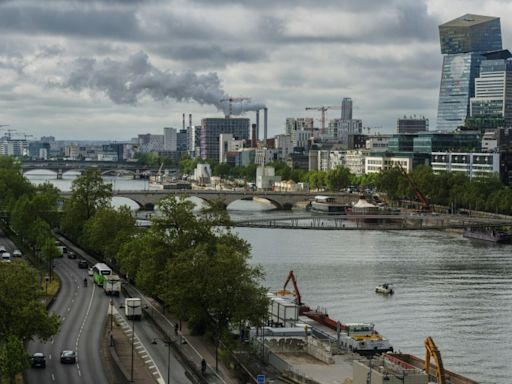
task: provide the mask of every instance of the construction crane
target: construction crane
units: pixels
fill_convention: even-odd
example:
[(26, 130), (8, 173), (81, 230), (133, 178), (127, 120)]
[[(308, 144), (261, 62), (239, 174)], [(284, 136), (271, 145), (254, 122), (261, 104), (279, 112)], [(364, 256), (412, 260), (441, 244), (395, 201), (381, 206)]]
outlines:
[(425, 373), (430, 376), (430, 359), (433, 358), (435, 362), (435, 369), (437, 381), (437, 384), (446, 384), (446, 380), (445, 375), (441, 354), (434, 342), (430, 336), (425, 339), (424, 343), (426, 351), (425, 359), (424, 368)]
[(249, 101), (252, 99), (248, 97), (230, 97), (228, 98), (224, 98), (219, 100), (221, 103), (226, 102), (228, 102), (228, 111), (229, 113), (227, 115), (228, 117), (232, 115), (233, 109), (232, 105), (233, 105), (234, 102), (238, 102), (242, 105), (243, 101)]
[(321, 133), (324, 134), (325, 132), (325, 123), (326, 111), (329, 110), (341, 110), (341, 106), (317, 106), (315, 107), (306, 107), (305, 110), (316, 110), (321, 112)]
[(421, 211), (424, 212), (430, 212), (432, 209), (427, 197), (421, 192), (414, 181), (410, 176), (405, 170), (401, 164), (400, 162), (395, 163), (397, 164), (401, 172), (407, 179), (410, 186), (413, 190), (415, 193), (421, 204)]

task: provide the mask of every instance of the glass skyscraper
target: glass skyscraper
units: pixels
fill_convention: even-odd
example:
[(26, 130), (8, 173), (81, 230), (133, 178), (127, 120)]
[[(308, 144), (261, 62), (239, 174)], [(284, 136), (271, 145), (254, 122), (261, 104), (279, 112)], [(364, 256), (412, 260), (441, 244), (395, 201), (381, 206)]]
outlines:
[(481, 61), (485, 59), (485, 53), (501, 50), (502, 46), (500, 22), (500, 18), (466, 14), (456, 19), (439, 26), (441, 53), (444, 53), (437, 121), (437, 130), (452, 131), (464, 124), (465, 119), (469, 116), (470, 106), (470, 98), (474, 96), (474, 80), (478, 76)]

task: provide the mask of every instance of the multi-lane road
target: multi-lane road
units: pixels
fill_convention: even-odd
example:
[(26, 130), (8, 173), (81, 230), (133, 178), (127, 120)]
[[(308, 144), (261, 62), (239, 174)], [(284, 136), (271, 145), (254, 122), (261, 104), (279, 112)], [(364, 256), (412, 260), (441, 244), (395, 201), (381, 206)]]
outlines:
[[(37, 340), (29, 343), (28, 349), (29, 353), (40, 352), (44, 353), (46, 357), (46, 369), (28, 369), (26, 373), (27, 381), (31, 383), (89, 383), (108, 384), (112, 380), (108, 380), (103, 368), (103, 360), (100, 352), (101, 338), (104, 331), (104, 324), (110, 300), (104, 294), (102, 289), (98, 289), (89, 279), (88, 287), (84, 287), (84, 278), (88, 278), (86, 269), (79, 269), (77, 261), (65, 258), (55, 260), (55, 269), (61, 280), (61, 290), (50, 310), (61, 317), (61, 326), (54, 338), (44, 343)], [(61, 364), (60, 359), (61, 350), (74, 350), (77, 354), (77, 364)]]
[[(102, 347), (106, 321), (109, 309), (110, 297), (106, 296), (102, 288), (97, 286), (88, 275), (87, 270), (78, 268), (78, 260), (64, 257), (54, 260), (55, 270), (61, 280), (61, 289), (49, 311), (59, 315), (61, 319), (61, 326), (57, 334), (51, 339), (45, 342), (38, 340), (31, 341), (28, 346), (28, 353), (42, 352), (46, 358), (46, 368), (30, 368), (25, 371), (28, 384), (51, 383), (75, 384), (84, 383), (107, 384), (113, 382), (111, 370), (104, 366), (106, 362), (102, 354)], [(167, 376), (170, 371), (170, 382), (180, 384), (186, 384), (190, 383), (181, 364), (172, 353), (168, 355), (168, 347), (160, 340), (154, 345), (151, 341), (163, 337), (150, 321), (144, 318), (135, 324), (137, 338), (143, 346), (148, 354), (144, 359), (151, 365), (156, 365), (162, 377), (155, 376), (155, 381), (160, 383), (167, 382)], [(63, 350), (72, 350), (77, 352), (77, 364), (61, 364), (60, 355)], [(6, 245), (7, 251), (11, 252), (16, 247), (0, 232), (0, 244)], [(121, 304), (125, 298), (121, 297), (112, 297), (114, 305), (124, 317)], [(83, 286), (85, 277), (88, 281), (87, 287)], [(132, 325), (131, 320), (128, 325)]]

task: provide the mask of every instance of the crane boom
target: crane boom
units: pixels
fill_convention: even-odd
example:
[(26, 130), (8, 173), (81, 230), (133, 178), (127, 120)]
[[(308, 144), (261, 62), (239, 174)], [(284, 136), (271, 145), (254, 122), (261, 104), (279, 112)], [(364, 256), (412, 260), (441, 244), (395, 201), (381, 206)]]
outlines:
[(341, 110), (341, 106), (316, 106), (314, 107), (306, 107), (305, 110), (316, 110), (321, 112), (321, 134), (325, 133), (325, 121), (326, 111), (332, 109), (336, 109)]
[(419, 189), (414, 181), (410, 176), (404, 169), (400, 162), (397, 162), (399, 168), (402, 173), (407, 179), (409, 184), (415, 193), (419, 200), (421, 204), (421, 209), (424, 211), (430, 212), (431, 210), (431, 206), (427, 198)]
[(302, 305), (301, 296), (298, 287), (297, 283), (293, 270), (290, 270), (290, 271), (286, 280), (283, 287), (283, 291), (286, 291), (286, 288), (289, 282), (291, 281), (293, 285), (295, 293), (296, 298), (295, 300), (297, 305)]
[(424, 342), (426, 351), (424, 367), (424, 370), (427, 375), (430, 375), (430, 359), (433, 358), (435, 362), (435, 367), (437, 382), (437, 384), (446, 384), (446, 380), (445, 375), (441, 354), (433, 340), (429, 335)]

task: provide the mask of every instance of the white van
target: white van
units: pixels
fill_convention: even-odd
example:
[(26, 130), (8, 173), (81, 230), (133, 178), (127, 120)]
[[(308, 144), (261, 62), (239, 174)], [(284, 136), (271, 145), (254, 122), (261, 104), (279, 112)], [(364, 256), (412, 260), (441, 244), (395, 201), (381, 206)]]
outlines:
[(7, 252), (4, 252), (1, 257), (3, 263), (4, 262), (11, 262), (11, 254)]

